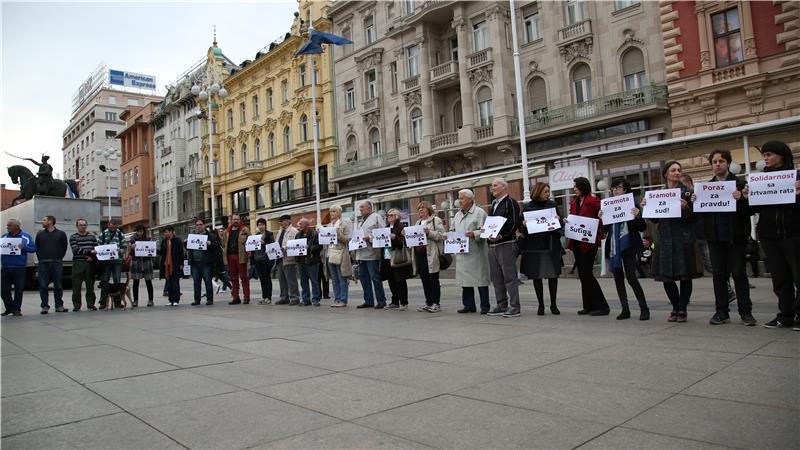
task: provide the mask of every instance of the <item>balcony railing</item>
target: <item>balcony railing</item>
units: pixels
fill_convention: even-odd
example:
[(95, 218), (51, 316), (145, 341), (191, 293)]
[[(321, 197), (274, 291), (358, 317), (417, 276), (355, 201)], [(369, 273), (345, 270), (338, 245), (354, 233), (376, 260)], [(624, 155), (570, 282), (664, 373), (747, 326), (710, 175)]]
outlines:
[[(644, 87), (594, 99), (587, 102), (556, 108), (540, 110), (526, 117), (526, 132), (547, 128), (618, 113), (647, 106), (667, 106), (667, 87), (662, 85), (649, 85)], [(518, 132), (518, 126), (515, 121), (512, 125), (514, 133)]]
[(588, 19), (560, 29), (558, 30), (559, 43), (563, 43), (581, 38), (592, 33), (591, 24), (591, 20)]
[(336, 176), (343, 176), (355, 173), (358, 173), (391, 165), (397, 162), (398, 158), (398, 152), (389, 152), (373, 157), (360, 160), (346, 162), (335, 166), (335, 172)]
[(420, 145), (418, 144), (411, 144), (408, 146), (409, 152), (409, 156), (412, 157), (419, 155), (420, 151)]
[(488, 63), (492, 61), (492, 47), (487, 47), (487, 48), (471, 54), (467, 56), (469, 63), (469, 67), (472, 68), (480, 66)]
[(287, 152), (288, 153), (284, 153), (276, 155), (263, 161), (263, 167), (267, 168), (283, 163), (288, 162), (292, 160), (292, 154)]
[(250, 161), (245, 163), (245, 167), (244, 168), (245, 172), (258, 170), (258, 171), (262, 170), (264, 166), (264, 162), (262, 161)]
[(476, 128), (475, 129), (476, 140), (480, 140), (489, 138), (493, 137), (493, 133), (494, 129), (493, 124)]
[[(294, 189), (288, 192), (288, 198), (278, 199), (273, 198), (273, 206), (281, 205), (296, 201), (307, 200), (316, 196), (315, 185), (309, 185), (298, 189)], [(331, 183), (323, 186), (320, 193), (320, 197), (329, 197), (336, 194), (336, 189), (334, 184)]]
[(363, 102), (363, 112), (365, 113), (370, 112), (374, 110), (379, 109), (380, 105), (379, 97), (374, 97)]
[(178, 185), (183, 185), (188, 184), (194, 182), (202, 181), (202, 174), (198, 172), (198, 173), (193, 174), (184, 176), (178, 178)]
[(731, 66), (727, 67), (717, 70), (712, 73), (712, 81), (715, 83), (722, 82), (730, 80), (741, 77), (745, 75), (745, 64), (738, 64)]
[(431, 139), (431, 148), (434, 149), (447, 146), (452, 145), (458, 144), (458, 132), (453, 132), (449, 133), (446, 133), (435, 136)]
[(455, 61), (450, 61), (443, 64), (433, 67), (430, 71), (431, 82), (435, 83), (436, 82), (453, 76), (457, 76), (458, 72), (458, 63)]
[(419, 85), (419, 75), (415, 75), (415, 76), (403, 80), (404, 90), (409, 90), (417, 88)]

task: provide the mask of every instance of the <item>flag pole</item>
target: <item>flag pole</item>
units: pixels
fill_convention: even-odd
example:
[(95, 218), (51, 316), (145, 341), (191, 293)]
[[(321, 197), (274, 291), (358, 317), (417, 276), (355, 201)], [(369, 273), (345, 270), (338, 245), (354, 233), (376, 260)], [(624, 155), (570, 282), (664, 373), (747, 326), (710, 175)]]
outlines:
[[(317, 226), (322, 226), (321, 218), (320, 197), (319, 161), (318, 144), (318, 129), (316, 113), (316, 79), (315, 60), (312, 53), (310, 54), (311, 82), (312, 121), (313, 135), (314, 165), (315, 188), (316, 206), (316, 212)], [(313, 30), (313, 21), (309, 13), (309, 38)]]

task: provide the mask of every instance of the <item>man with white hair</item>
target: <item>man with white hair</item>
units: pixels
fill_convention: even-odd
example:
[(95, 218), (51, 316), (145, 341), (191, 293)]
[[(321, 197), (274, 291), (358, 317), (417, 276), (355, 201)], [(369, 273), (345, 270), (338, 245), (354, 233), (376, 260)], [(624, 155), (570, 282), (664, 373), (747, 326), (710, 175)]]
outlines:
[(364, 303), (358, 306), (359, 309), (374, 307), (376, 309), (383, 309), (387, 303), (380, 275), (380, 266), (382, 254), (382, 249), (374, 249), (371, 244), (372, 230), (385, 227), (384, 219), (374, 210), (374, 204), (368, 200), (362, 200), (359, 205), (359, 212), (361, 216), (361, 223), (359, 228), (363, 233), (365, 242), (369, 244), (364, 248), (356, 250), (356, 258), (359, 264), (359, 279), (363, 289)]
[(503, 178), (495, 178), (491, 185), (491, 191), (494, 198), (489, 212), (489, 216), (499, 216), (507, 218), (496, 238), (488, 238), (489, 242), (488, 256), (491, 280), (494, 287), (497, 305), (489, 314), (494, 316), (513, 317), (520, 317), (519, 281), (516, 261), (517, 257), (516, 238), (516, 233), (521, 223), (521, 210), (518, 202), (508, 195), (508, 184)]
[[(16, 316), (22, 316), (21, 307), (26, 275), (26, 269), (28, 254), (36, 252), (35, 242), (31, 235), (21, 230), (21, 222), (17, 219), (12, 218), (7, 221), (7, 233), (2, 235), (4, 245), (12, 245), (16, 247), (12, 252), (16, 254), (3, 254), (0, 258), (0, 293), (6, 310), (0, 315), (5, 316), (12, 314)], [(9, 242), (5, 239), (19, 239), (19, 242), (13, 241)], [(13, 298), (12, 295), (12, 284), (13, 286)]]
[(480, 314), (486, 314), (490, 311), (489, 289), (489, 272), (488, 247), (485, 239), (480, 237), (480, 230), (483, 226), (487, 216), (483, 209), (476, 206), (474, 200), (474, 192), (468, 189), (463, 189), (458, 192), (459, 210), (455, 215), (451, 226), (454, 231), (464, 233), (469, 241), (469, 251), (465, 253), (459, 253), (455, 255), (456, 269), (456, 281), (462, 286), (462, 302), (463, 308), (458, 310), (459, 313), (472, 313), (477, 312), (474, 289), (477, 287), (480, 299)]

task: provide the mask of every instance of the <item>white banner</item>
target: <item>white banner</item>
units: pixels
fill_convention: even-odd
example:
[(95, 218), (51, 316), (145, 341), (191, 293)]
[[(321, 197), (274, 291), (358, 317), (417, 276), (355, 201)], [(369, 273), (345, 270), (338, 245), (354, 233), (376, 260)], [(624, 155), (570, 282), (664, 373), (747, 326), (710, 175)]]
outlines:
[(507, 219), (501, 216), (488, 216), (485, 221), (483, 226), (483, 230), (479, 237), (486, 239), (487, 238), (496, 238)]
[(308, 251), (307, 240), (305, 237), (300, 239), (288, 240), (287, 243), (287, 256), (293, 257), (302, 256), (306, 256)]
[(139, 257), (155, 257), (157, 253), (156, 247), (157, 243), (154, 241), (136, 241), (134, 245), (134, 256)]
[(280, 246), (280, 243), (274, 242), (266, 245), (265, 251), (269, 260), (275, 260), (279, 259), (283, 257), (283, 253)]
[(695, 183), (694, 187), (696, 199), (693, 205), (693, 212), (735, 212), (737, 206), (736, 201), (733, 197), (733, 194), (736, 190), (736, 181), (725, 181), (721, 182), (715, 182)]
[(364, 241), (364, 231), (359, 229), (357, 230), (353, 230), (348, 246), (349, 251), (354, 251), (360, 249), (365, 248), (369, 245)]
[(796, 170), (787, 170), (753, 174), (748, 175), (749, 193), (749, 205), (788, 204), (796, 203)]
[(549, 184), (552, 191), (567, 189), (572, 189), (574, 185), (574, 179), (580, 177), (589, 178), (589, 166), (587, 162), (583, 164), (573, 165), (555, 168), (549, 170)]
[(384, 228), (377, 228), (372, 230), (372, 248), (384, 248), (391, 247), (391, 237), (390, 239), (391, 230), (388, 226)]
[(245, 250), (249, 252), (260, 250), (262, 246), (262, 237), (261, 233), (256, 235), (252, 235), (248, 237), (245, 246)]
[(22, 242), (22, 238), (14, 238), (7, 237), (3, 238), (0, 238), (0, 254), (5, 255), (22, 255), (22, 250), (18, 247)]
[(645, 197), (646, 203), (643, 210), (643, 218), (677, 218), (681, 217), (681, 191), (678, 187), (673, 189), (669, 189), (649, 191), (645, 192)]
[(524, 219), (526, 223), (526, 229), (529, 234), (533, 234), (555, 230), (561, 228), (560, 221), (555, 208), (550, 208), (534, 211), (527, 211), (523, 213)]
[(109, 244), (105, 245), (95, 246), (94, 249), (96, 253), (96, 256), (99, 261), (105, 261), (117, 259), (118, 255), (118, 248), (116, 244)]
[(318, 232), (319, 240), (320, 245), (336, 245), (338, 241), (336, 227), (320, 227)]
[(204, 234), (189, 234), (187, 240), (187, 249), (192, 250), (207, 250), (207, 245), (208, 235)]
[(624, 195), (601, 199), (602, 220), (605, 225), (610, 225), (615, 223), (631, 221), (635, 218), (631, 212), (631, 210), (635, 208), (633, 193), (625, 194)]
[(565, 226), (565, 236), (566, 238), (582, 242), (595, 243), (597, 236), (599, 220), (597, 219), (574, 215), (570, 214), (567, 219), (567, 222)]
[(445, 243), (444, 250), (446, 254), (450, 254), (469, 253), (469, 240), (464, 232), (448, 232)]
[(406, 245), (408, 247), (412, 247), (423, 246), (427, 245), (427, 236), (423, 230), (423, 226), (419, 225), (413, 226), (408, 226), (404, 228)]

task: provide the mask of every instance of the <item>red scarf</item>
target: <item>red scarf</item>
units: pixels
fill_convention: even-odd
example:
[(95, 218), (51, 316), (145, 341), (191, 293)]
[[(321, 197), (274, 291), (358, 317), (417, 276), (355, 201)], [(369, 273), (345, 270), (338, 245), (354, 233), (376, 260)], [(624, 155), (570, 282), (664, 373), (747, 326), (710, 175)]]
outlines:
[(166, 277), (172, 276), (173, 264), (171, 249), (171, 239), (166, 240), (166, 248), (165, 267)]

